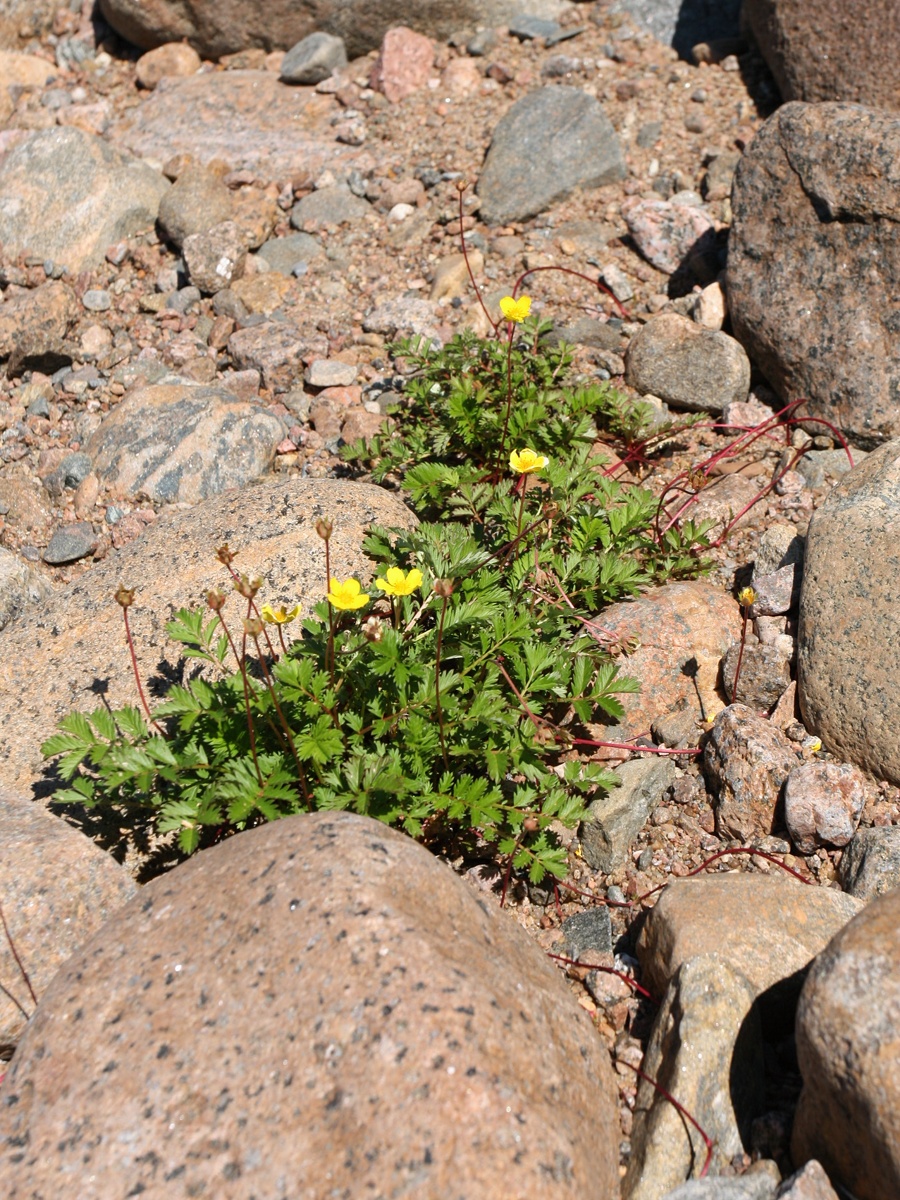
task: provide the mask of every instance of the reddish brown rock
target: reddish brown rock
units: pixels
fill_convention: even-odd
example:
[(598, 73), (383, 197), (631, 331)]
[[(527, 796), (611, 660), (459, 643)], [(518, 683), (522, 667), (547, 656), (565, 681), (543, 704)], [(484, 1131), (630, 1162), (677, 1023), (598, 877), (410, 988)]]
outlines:
[(743, 704), (730, 704), (716, 719), (704, 752), (704, 762), (707, 778), (715, 792), (716, 829), (720, 836), (734, 837), (744, 842), (768, 836), (780, 821), (779, 809), (781, 789), (790, 772), (799, 764), (793, 744), (776, 727)]
[(900, 1195), (900, 1043), (897, 1032), (900, 1021), (900, 890), (894, 890), (869, 903), (831, 942), (817, 958), (804, 985), (797, 1016), (797, 1053), (804, 1084), (793, 1127), (791, 1150), (796, 1163), (816, 1157), (833, 1180), (861, 1200), (879, 1200)]
[[(87, 837), (61, 819), (47, 813), (40, 804), (9, 791), (0, 791), (0, 902), (11, 940), (39, 1000), (60, 967), (122, 905), (134, 895), (137, 888), (128, 873)], [(16, 1043), (34, 1007), (29, 986), (23, 977), (5, 933), (0, 928), (0, 981), (13, 997), (0, 990), (0, 1048)]]
[(112, 707), (136, 703), (133, 674), (123, 639), (121, 610), (113, 598), (120, 581), (138, 590), (130, 618), (142, 671), (153, 671), (162, 658), (177, 664), (179, 650), (169, 642), (163, 626), (173, 608), (200, 603), (207, 590), (229, 580), (215, 556), (216, 547), (227, 541), (238, 554), (236, 565), (243, 572), (264, 577), (273, 602), (313, 604), (322, 597), (324, 577), (322, 542), (313, 529), (317, 517), (330, 517), (335, 524), (331, 547), (334, 574), (367, 578), (371, 567), (358, 548), (371, 525), (409, 527), (415, 519), (398, 497), (376, 486), (333, 480), (305, 480), (293, 477), (215, 497), (187, 511), (170, 511), (112, 557), (95, 565), (81, 580), (61, 590), (32, 616), (24, 616), (3, 632), (3, 655), (0, 659), (0, 756), (9, 786), (26, 787), (40, 775), (43, 765), (39, 745), (54, 731), (56, 721), (74, 708), (91, 711), (100, 704), (96, 681), (103, 681), (102, 695)]
[(470, 1195), (489, 1200), (574, 1200), (617, 1197), (619, 1128), (616, 1093), (606, 1049), (557, 973), (509, 914), (484, 904), (460, 878), (406, 836), (351, 813), (302, 815), (238, 835), (149, 884), (56, 976), (2, 1083), (0, 1170), (7, 1200), (65, 1194), (74, 1175), (96, 1181), (81, 1195), (105, 1198), (160, 1190), (185, 1195), (318, 1195), (324, 1184), (336, 1195)]
[(54, 370), (72, 361), (74, 350), (67, 342), (67, 336), (79, 313), (79, 306), (71, 287), (60, 281), (52, 281), (14, 297), (0, 307), (0, 360), (9, 358), (8, 368), (9, 374), (20, 374), (27, 369)]
[(690, 711), (702, 722), (725, 702), (715, 690), (720, 659), (740, 633), (739, 609), (735, 601), (721, 590), (704, 582), (673, 583), (649, 592), (635, 600), (613, 604), (587, 627), (597, 640), (617, 654), (621, 675), (637, 678), (642, 688), (637, 695), (623, 694), (620, 698), (626, 713), (619, 725), (593, 727), (604, 740), (626, 740), (649, 730), (655, 719), (672, 711)]
[[(241, 329), (231, 335), (226, 346), (237, 370), (255, 369), (259, 372), (267, 389), (280, 392), (287, 392), (301, 380), (304, 368), (304, 360), (318, 348), (288, 322), (269, 321)], [(283, 283), (290, 283), (282, 276), (272, 273)], [(250, 279), (237, 282), (250, 284), (255, 280)], [(268, 274), (258, 278), (269, 279)]]
[(859, 769), (848, 763), (810, 762), (796, 767), (786, 781), (784, 792), (785, 822), (793, 844), (804, 854), (812, 854), (820, 845), (842, 847), (848, 844), (856, 831), (866, 799), (865, 778)]
[(430, 39), (402, 25), (389, 30), (385, 35), (378, 56), (370, 74), (370, 86), (381, 92), (393, 103), (399, 102), (425, 85), (432, 70), (434, 59), (434, 47)]
[(669, 882), (641, 930), (637, 946), (646, 985), (659, 997), (681, 965), (699, 955), (720, 954), (750, 981), (757, 995), (804, 969), (829, 941), (862, 908), (862, 902), (835, 890), (802, 884), (778, 873), (770, 877), (747, 874), (712, 875)]
[(869, 0), (863, 14), (839, 0), (745, 0), (743, 16), (786, 100), (817, 101), (846, 101), (887, 109), (900, 110), (900, 75), (895, 54), (885, 53), (885, 48), (898, 44), (898, 13), (894, 0)]
[(874, 452), (836, 485), (810, 522), (800, 602), (798, 641), (798, 695), (804, 722), (838, 758), (853, 762), (878, 776), (900, 784), (900, 703), (893, 650), (897, 625), (897, 547), (900, 536), (900, 441), (894, 441)]
[(900, 244), (895, 237), (900, 208), (900, 116), (849, 104), (790, 104), (781, 107), (757, 133), (737, 168), (732, 198), (734, 221), (729, 239), (728, 296), (735, 335), (784, 401), (809, 398), (802, 413), (830, 420), (864, 449), (900, 434), (900, 345), (897, 338), (896, 296), (900, 293)]

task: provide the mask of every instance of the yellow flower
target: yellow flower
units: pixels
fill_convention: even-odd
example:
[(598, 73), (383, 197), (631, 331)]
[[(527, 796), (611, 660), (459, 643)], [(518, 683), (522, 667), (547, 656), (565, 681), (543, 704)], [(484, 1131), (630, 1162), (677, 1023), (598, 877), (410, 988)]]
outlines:
[(377, 587), (388, 595), (394, 597), (408, 596), (421, 587), (423, 577), (421, 571), (417, 569), (411, 569), (406, 575), (399, 567), (390, 567), (386, 572), (386, 577), (377, 578), (375, 582)]
[(756, 592), (752, 587), (748, 586), (741, 589), (737, 597), (738, 603), (743, 607), (750, 607), (756, 602), (757, 596)]
[(522, 475), (538, 472), (548, 465), (549, 460), (546, 456), (540, 455), (527, 447), (521, 450), (512, 452), (509, 460), (512, 470), (516, 473)]
[(282, 605), (274, 610), (270, 604), (264, 604), (261, 609), (261, 614), (264, 621), (269, 624), (276, 624), (280, 625), (288, 623), (294, 620), (300, 612), (300, 604), (295, 605), (292, 609), (288, 610)]
[(519, 323), (525, 320), (529, 314), (531, 305), (531, 297), (523, 296), (517, 300), (510, 296), (505, 296), (498, 302), (504, 317), (510, 322)]
[(343, 611), (362, 609), (369, 600), (369, 595), (361, 592), (361, 585), (357, 580), (352, 578), (342, 582), (333, 576), (330, 580), (330, 590), (327, 594), (327, 600), (334, 607)]

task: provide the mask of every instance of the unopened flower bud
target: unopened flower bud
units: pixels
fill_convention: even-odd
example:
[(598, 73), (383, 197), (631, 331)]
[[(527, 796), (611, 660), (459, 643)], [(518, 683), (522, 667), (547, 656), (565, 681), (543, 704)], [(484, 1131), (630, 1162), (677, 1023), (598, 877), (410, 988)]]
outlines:
[(216, 549), (216, 557), (218, 561), (227, 567), (231, 565), (235, 557), (235, 553), (231, 551), (227, 543), (225, 543)]
[(381, 641), (383, 636), (383, 622), (374, 615), (367, 618), (360, 628), (367, 641), (376, 643)]
[(133, 603), (135, 594), (135, 589), (128, 589), (121, 582), (115, 593), (115, 598), (117, 602), (123, 609), (127, 609)]
[(220, 612), (225, 602), (226, 596), (220, 589), (210, 589), (206, 594), (206, 601), (209, 608), (217, 612)]
[(262, 586), (263, 582), (261, 578), (249, 579), (246, 574), (242, 574), (238, 579), (234, 580), (234, 589), (238, 591), (245, 599), (253, 600)]
[(326, 542), (330, 540), (333, 530), (333, 525), (332, 520), (321, 518), (315, 522), (315, 530), (318, 536)]
[(461, 193), (468, 189), (468, 180), (464, 178), (461, 178), (456, 181), (455, 185), (457, 190)]
[(244, 618), (243, 623), (244, 632), (249, 636), (256, 638), (260, 636), (263, 632), (264, 624), (262, 620), (256, 617)]
[(540, 823), (537, 817), (532, 815), (526, 818), (523, 823), (523, 829), (525, 833), (534, 833), (538, 831), (540, 827)]
[(451, 579), (438, 579), (434, 581), (433, 588), (434, 593), (440, 597), (446, 599), (452, 595), (454, 588), (454, 581)]

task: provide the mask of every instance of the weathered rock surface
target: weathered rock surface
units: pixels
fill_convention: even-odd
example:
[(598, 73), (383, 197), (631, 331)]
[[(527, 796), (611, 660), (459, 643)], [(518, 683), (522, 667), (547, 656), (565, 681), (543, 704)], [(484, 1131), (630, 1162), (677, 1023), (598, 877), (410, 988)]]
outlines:
[(38, 36), (51, 30), (54, 15), (58, 7), (55, 0), (0, 0), (0, 46), (15, 50), (20, 47), (23, 33), (26, 37)]
[(820, 1163), (812, 1158), (802, 1168), (782, 1183), (777, 1192), (777, 1200), (839, 1200), (838, 1194), (833, 1189), (826, 1173)]
[(624, 763), (616, 772), (621, 784), (592, 802), (581, 830), (581, 844), (585, 859), (592, 868), (609, 873), (626, 861), (633, 842), (675, 777), (676, 767), (673, 758), (653, 755), (645, 759), (634, 759)]
[(739, 1177), (719, 1176), (692, 1180), (681, 1185), (666, 1195), (663, 1200), (773, 1200), (776, 1195), (776, 1182), (767, 1172), (751, 1171)]
[(850, 894), (866, 902), (895, 888), (900, 888), (900, 826), (888, 826), (859, 829), (843, 854), (840, 865), (840, 878), (842, 887)]
[[(760, 1017), (754, 1006), (755, 988), (732, 963), (714, 953), (692, 958), (679, 967), (663, 999), (650, 1038), (642, 1069), (675, 1098), (705, 1130), (715, 1143), (712, 1170), (723, 1168), (748, 1145), (751, 1121), (764, 1109), (765, 1075)], [(705, 1146), (695, 1128), (647, 1081), (641, 1079), (635, 1104), (630, 1158), (622, 1189), (624, 1200), (657, 1200), (686, 1180), (706, 1158)]]
[(557, 86), (536, 89), (517, 101), (496, 125), (478, 184), (482, 217), (490, 223), (504, 223), (534, 216), (579, 187), (593, 188), (624, 178), (626, 167), (617, 135), (598, 101), (573, 87)]
[(671, 583), (653, 590), (634, 600), (613, 604), (587, 627), (600, 643), (621, 654), (619, 665), (622, 674), (639, 679), (642, 692), (620, 696), (626, 714), (620, 724), (593, 727), (604, 740), (625, 740), (647, 731), (656, 718), (671, 711), (691, 711), (700, 722), (724, 704), (716, 689), (720, 660), (740, 631), (739, 609), (735, 601), (721, 590), (705, 582)]
[(377, 57), (369, 75), (369, 86), (385, 95), (390, 102), (397, 103), (411, 95), (425, 85), (432, 71), (434, 60), (435, 46), (428, 37), (418, 33), (403, 24), (388, 30), (385, 34)]
[(793, 843), (804, 854), (811, 854), (820, 846), (844, 847), (850, 841), (856, 831), (865, 802), (865, 778), (859, 769), (848, 763), (812, 762), (800, 765), (791, 772), (784, 786), (785, 822)]
[(344, 1194), (470, 1195), (571, 1200), (590, 1194), (602, 1200), (618, 1195), (618, 1125), (615, 1090), (606, 1051), (552, 966), (508, 915), (485, 906), (453, 872), (404, 835), (350, 813), (296, 816), (233, 838), (147, 885), (57, 976), (13, 1060), (3, 1085), (0, 1163), (8, 1200), (65, 1193), (74, 1174), (96, 1181), (80, 1195), (103, 1197), (166, 1187), (184, 1194), (236, 1195), (317, 1194), (326, 1178), (329, 1190)]
[(163, 81), (145, 102), (128, 113), (110, 129), (110, 138), (139, 156), (162, 162), (177, 154), (190, 154), (203, 164), (217, 158), (234, 169), (249, 169), (271, 180), (289, 178), (299, 165), (312, 176), (327, 166), (335, 172), (352, 157), (358, 166), (359, 150), (336, 143), (329, 121), (334, 114), (341, 111), (334, 98), (279, 82), (275, 75), (266, 71), (234, 70)]
[(100, 263), (108, 246), (154, 225), (161, 199), (169, 187), (167, 180), (151, 167), (115, 149), (107, 141), (73, 127), (38, 130), (12, 149), (0, 163), (0, 239), (7, 254), (30, 253), (61, 263), (74, 273)]
[(897, 10), (892, 0), (874, 0), (866, 5), (864, 21), (834, 0), (744, 0), (744, 18), (786, 100), (809, 101), (845, 101), (886, 109), (900, 109), (900, 74), (894, 56), (884, 54), (884, 46), (896, 44), (898, 31)]
[(328, 78), (338, 70), (347, 64), (346, 48), (342, 39), (321, 31), (311, 34), (300, 41), (287, 52), (282, 63), (279, 78), (283, 82), (295, 85), (314, 85)]
[(8, 624), (31, 606), (40, 602), (50, 596), (54, 590), (51, 583), (40, 574), (26, 561), (8, 549), (0, 547), (0, 630), (4, 629)]
[(851, 1191), (860, 1200), (879, 1200), (900, 1194), (900, 1043), (896, 1032), (900, 1023), (900, 889), (875, 899), (820, 953), (804, 985), (797, 1016), (797, 1051), (803, 1086), (793, 1128), (791, 1150), (796, 1163), (816, 1157), (834, 1181)]
[(409, 527), (415, 518), (397, 497), (376, 486), (329, 480), (310, 481), (294, 477), (216, 497), (187, 511), (164, 514), (140, 537), (123, 548), (116, 557), (95, 565), (83, 579), (61, 590), (32, 617), (23, 617), (4, 632), (4, 651), (0, 665), (0, 758), (5, 761), (9, 786), (26, 787), (42, 772), (40, 745), (54, 730), (56, 721), (73, 708), (91, 711), (100, 704), (96, 681), (106, 681), (101, 690), (111, 707), (135, 703), (134, 680), (123, 639), (121, 610), (112, 597), (120, 582), (139, 589), (130, 616), (138, 657), (146, 678), (162, 659), (178, 662), (178, 650), (169, 643), (164, 627), (172, 609), (201, 602), (206, 590), (229, 580), (215, 556), (215, 548), (227, 541), (237, 553), (236, 570), (263, 577), (274, 591), (264, 597), (273, 601), (315, 603), (324, 593), (324, 564), (321, 540), (313, 527), (319, 516), (333, 519), (332, 571), (340, 577), (367, 577), (371, 568), (359, 549), (364, 533), (374, 524)]
[(800, 884), (779, 874), (771, 877), (742, 874), (700, 877), (669, 882), (640, 932), (638, 950), (645, 984), (657, 995), (661, 995), (680, 966), (699, 955), (720, 954), (750, 981), (758, 994), (804, 970), (810, 962), (861, 908), (862, 902), (835, 890)]
[(674, 201), (642, 200), (635, 197), (623, 204), (622, 209), (630, 234), (641, 253), (659, 270), (672, 274), (693, 255), (713, 254), (715, 250), (715, 233), (712, 218), (700, 207)]
[(800, 602), (798, 642), (798, 695), (804, 722), (836, 756), (900, 784), (900, 745), (896, 733), (900, 720), (900, 701), (892, 654), (885, 651), (900, 638), (900, 614), (896, 600), (896, 582), (900, 558), (900, 441), (894, 441), (873, 453), (837, 484), (810, 521)]
[[(723, 661), (722, 676), (726, 694), (731, 702), (738, 702), (758, 712), (770, 710), (777, 702), (791, 682), (790, 657), (779, 642), (761, 643), (748, 634), (742, 653), (740, 642), (732, 644)], [(736, 673), (740, 661), (740, 675)]]
[(218, 225), (232, 220), (235, 215), (232, 194), (223, 182), (220, 174), (201, 165), (191, 165), (180, 174), (161, 202), (158, 215), (160, 231), (165, 238), (180, 248), (187, 237), (207, 232)]
[(625, 358), (627, 383), (643, 394), (652, 394), (677, 407), (695, 411), (721, 412), (728, 403), (747, 401), (750, 384), (750, 363), (742, 346), (727, 334), (704, 328), (688, 318), (674, 313), (665, 313), (647, 322), (629, 343)]
[(137, 81), (143, 87), (149, 90), (154, 89), (164, 78), (189, 76), (197, 72), (201, 66), (200, 57), (193, 48), (183, 43), (174, 42), (160, 46), (142, 55), (136, 66)]
[(716, 828), (720, 835), (733, 837), (745, 842), (764, 837), (771, 833), (781, 821), (780, 803), (782, 785), (798, 763), (795, 747), (778, 729), (744, 704), (730, 704), (717, 717), (704, 751), (704, 768), (715, 793)]
[(75, 349), (67, 339), (78, 314), (78, 305), (71, 287), (61, 281), (51, 281), (13, 297), (0, 308), (0, 360), (8, 359), (7, 370), (10, 375), (19, 375), (27, 370), (54, 371), (72, 362)]
[(900, 117), (850, 104), (790, 104), (781, 107), (758, 132), (737, 168), (732, 199), (734, 221), (729, 240), (728, 295), (735, 335), (784, 401), (808, 397), (803, 413), (830, 420), (864, 448), (900, 435), (900, 351), (898, 347), (896, 297), (900, 288), (900, 247), (895, 236), (900, 203)]
[[(136, 886), (124, 868), (82, 834), (29, 799), (4, 789), (0, 794), (0, 903), (10, 936), (39, 1001), (58, 969), (119, 907), (136, 894)], [(31, 1015), (35, 1005), (5, 936), (0, 930), (0, 983), (17, 998), (18, 1005), (0, 991), (0, 1046), (15, 1045), (27, 1021), (23, 1009)]]

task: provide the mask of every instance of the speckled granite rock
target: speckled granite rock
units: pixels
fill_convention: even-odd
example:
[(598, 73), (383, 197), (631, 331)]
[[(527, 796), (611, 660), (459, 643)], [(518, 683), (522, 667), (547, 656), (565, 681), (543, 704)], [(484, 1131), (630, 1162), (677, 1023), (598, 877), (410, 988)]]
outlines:
[(737, 168), (732, 197), (734, 221), (729, 239), (728, 296), (735, 335), (784, 401), (808, 397), (803, 413), (828, 419), (864, 448), (900, 434), (900, 348), (897, 337), (896, 297), (900, 288), (900, 245), (895, 237), (900, 208), (900, 117), (854, 105), (790, 103), (780, 108), (757, 133)]
[(159, 172), (110, 146), (105, 140), (73, 127), (38, 130), (17, 146), (0, 162), (0, 239), (7, 255), (34, 254), (58, 261), (75, 273), (101, 262), (108, 246), (154, 224), (160, 201), (170, 184)]
[[(835, 890), (802, 884), (778, 873), (770, 877), (746, 874), (700, 877), (669, 882), (640, 932), (638, 950), (646, 986), (660, 996), (681, 964), (699, 955), (721, 954), (748, 978), (758, 994), (805, 969), (829, 941), (862, 907), (862, 902)], [(747, 921), (747, 913), (753, 913), (752, 923)]]
[(716, 829), (720, 836), (734, 837), (743, 842), (768, 836), (782, 820), (779, 811), (781, 789), (789, 774), (798, 764), (795, 747), (777, 728), (744, 704), (732, 703), (717, 716), (704, 751), (704, 767), (715, 796)]
[(894, 0), (868, 0), (863, 20), (837, 0), (744, 0), (743, 16), (777, 82), (784, 100), (819, 101), (846, 101), (886, 109), (900, 109), (900, 76), (896, 56), (884, 53), (885, 46), (897, 44), (898, 16)]
[(866, 901), (900, 886), (900, 826), (888, 826), (859, 829), (843, 854), (840, 865), (840, 881), (845, 890), (854, 896)]
[(645, 324), (629, 343), (625, 358), (627, 383), (643, 394), (652, 394), (677, 407), (693, 411), (721, 412), (727, 404), (746, 401), (750, 385), (750, 363), (741, 345), (733, 338), (721, 332), (703, 328), (688, 318), (673, 312), (661, 314)]
[(896, 1033), (900, 1022), (900, 889), (872, 901), (819, 955), (804, 985), (797, 1016), (797, 1050), (803, 1085), (793, 1128), (791, 1148), (795, 1162), (817, 1158), (833, 1181), (850, 1190), (858, 1200), (880, 1200), (900, 1194), (900, 1042)]
[[(39, 1000), (59, 968), (119, 907), (136, 894), (136, 886), (126, 871), (90, 840), (58, 817), (48, 814), (40, 804), (5, 789), (0, 792), (0, 900), (11, 938)], [(29, 1014), (35, 1009), (28, 989), (17, 966), (5, 935), (0, 929), (0, 980)], [(22, 1010), (0, 991), (0, 1046), (15, 1044), (27, 1022)]]
[(793, 843), (801, 853), (811, 854), (820, 846), (842, 847), (848, 844), (855, 834), (865, 802), (865, 777), (859, 769), (849, 763), (811, 762), (796, 767), (786, 781), (784, 791), (785, 822)]
[(41, 773), (40, 743), (54, 731), (56, 721), (73, 707), (90, 711), (100, 703), (96, 681), (105, 681), (104, 694), (111, 707), (135, 703), (134, 680), (123, 640), (121, 612), (113, 597), (119, 582), (138, 588), (130, 616), (142, 671), (151, 676), (162, 657), (177, 663), (177, 649), (169, 645), (164, 627), (171, 608), (200, 602), (205, 591), (229, 578), (215, 558), (215, 548), (227, 540), (237, 554), (236, 569), (265, 577), (267, 599), (308, 604), (322, 597), (324, 581), (323, 545), (313, 529), (317, 517), (330, 517), (335, 525), (331, 548), (334, 574), (367, 577), (370, 567), (359, 548), (365, 533), (372, 524), (410, 527), (416, 520), (398, 497), (376, 486), (334, 480), (291, 479), (253, 486), (199, 503), (189, 511), (167, 513), (112, 558), (95, 565), (84, 578), (58, 592), (32, 617), (23, 617), (3, 633), (3, 655), (0, 659), (0, 754), (11, 786), (27, 786)]
[(10, 298), (0, 309), (0, 360), (8, 359), (7, 370), (10, 375), (20, 375), (23, 371), (33, 369), (53, 372), (73, 360), (75, 349), (66, 339), (78, 315), (78, 304), (72, 288), (61, 281), (52, 281)]
[(37, 571), (25, 560), (8, 549), (0, 547), (0, 630), (4, 629), (7, 625), (32, 605), (37, 604), (51, 596), (54, 588), (49, 580)]
[[(764, 1109), (765, 1077), (761, 1021), (754, 1004), (755, 988), (734, 964), (714, 953), (691, 958), (680, 966), (663, 997), (649, 1040), (642, 1069), (685, 1107), (715, 1142), (712, 1171), (721, 1169), (748, 1144), (751, 1122)], [(700, 1135), (650, 1083), (641, 1079), (635, 1103), (630, 1159), (622, 1187), (623, 1200), (659, 1200), (666, 1192), (689, 1179), (696, 1162), (706, 1156)]]
[(896, 685), (894, 650), (900, 636), (900, 617), (896, 597), (896, 583), (900, 566), (900, 441), (894, 441), (875, 452), (837, 484), (810, 521), (800, 602), (798, 642), (798, 695), (804, 722), (839, 758), (851, 761), (879, 776), (900, 784), (900, 694)]
[(147, 885), (56, 977), (17, 1052), (0, 1092), (0, 1168), (7, 1200), (64, 1194), (77, 1173), (81, 1200), (165, 1190), (180, 1195), (287, 1196), (340, 1195), (478, 1196), (480, 1200), (577, 1200), (587, 1194), (605, 1200), (618, 1196), (618, 1123), (616, 1094), (605, 1048), (553, 968), (508, 914), (488, 907), (448, 868), (407, 837), (366, 818), (338, 813), (297, 816), (239, 835)]
[(597, 100), (570, 86), (538, 87), (515, 103), (496, 125), (478, 184), (482, 218), (490, 223), (507, 223), (536, 215), (577, 188), (593, 188), (624, 178), (627, 169), (616, 132)]

